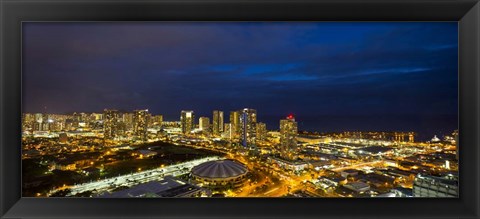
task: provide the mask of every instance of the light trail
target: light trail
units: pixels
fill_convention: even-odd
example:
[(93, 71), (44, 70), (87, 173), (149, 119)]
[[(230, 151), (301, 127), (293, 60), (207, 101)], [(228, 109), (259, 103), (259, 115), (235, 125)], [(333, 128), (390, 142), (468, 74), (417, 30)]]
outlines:
[(264, 195), (266, 195), (279, 189), (278, 187), (276, 188), (275, 188), (269, 191), (264, 193)]

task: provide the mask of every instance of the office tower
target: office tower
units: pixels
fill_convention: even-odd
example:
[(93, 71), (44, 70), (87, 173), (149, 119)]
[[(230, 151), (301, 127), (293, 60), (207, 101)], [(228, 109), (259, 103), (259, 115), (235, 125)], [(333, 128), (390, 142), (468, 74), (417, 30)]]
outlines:
[(104, 138), (107, 139), (113, 139), (117, 136), (118, 126), (119, 114), (117, 110), (110, 110), (106, 109), (105, 108), (103, 117), (104, 119)]
[(256, 128), (256, 139), (258, 143), (258, 141), (262, 142), (260, 141), (265, 141), (266, 139), (267, 132), (266, 125), (265, 123), (259, 123), (261, 122), (257, 123)]
[(206, 132), (209, 132), (210, 126), (210, 119), (207, 117), (200, 117), (199, 120), (199, 129)]
[(134, 132), (136, 136), (140, 137), (141, 140), (146, 141), (147, 139), (147, 133), (148, 125), (150, 114), (148, 113), (148, 109), (144, 109), (146, 110), (135, 110), (133, 120)]
[(241, 127), (241, 134), (242, 144), (244, 147), (251, 146), (255, 144), (256, 134), (256, 130), (257, 114), (256, 110), (246, 108), (241, 111), (240, 119)]
[(181, 111), (181, 119), (180, 117), (182, 132), (183, 134), (187, 134), (191, 132), (194, 128), (194, 112), (192, 111), (187, 111), (183, 110), (185, 111)]
[(231, 128), (230, 130), (232, 138), (231, 140), (237, 140), (240, 136), (241, 131), (240, 116), (240, 111), (231, 111), (230, 114), (230, 120)]
[(293, 115), (289, 115), (286, 119), (280, 120), (280, 153), (283, 158), (290, 159), (296, 159), (297, 156), (299, 152), (299, 148), (297, 146), (297, 142), (296, 138), (298, 133), (298, 129), (297, 124)]
[(418, 174), (414, 179), (413, 190), (413, 197), (458, 197), (458, 177), (453, 175), (449, 175), (442, 177), (427, 175)]
[(212, 130), (213, 128), (213, 134), (217, 136), (221, 135), (221, 134), (224, 130), (224, 115), (223, 111), (220, 111), (216, 110), (214, 111), (213, 112), (213, 125)]

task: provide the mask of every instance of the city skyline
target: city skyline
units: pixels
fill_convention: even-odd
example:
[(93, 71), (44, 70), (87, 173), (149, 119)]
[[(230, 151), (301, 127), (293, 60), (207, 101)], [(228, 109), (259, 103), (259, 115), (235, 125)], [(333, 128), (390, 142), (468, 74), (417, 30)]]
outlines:
[[(449, 135), (453, 129), (454, 130), (458, 129), (457, 122), (458, 118), (455, 116), (451, 117), (447, 117), (443, 120), (438, 121), (437, 118), (433, 117), (435, 121), (431, 120), (425, 120), (423, 124), (415, 121), (417, 118), (410, 115), (402, 115), (398, 118), (392, 118), (392, 114), (385, 117), (377, 116), (377, 118), (365, 117), (361, 115), (345, 118), (332, 117), (327, 115), (321, 115), (316, 118), (306, 118), (295, 113), (290, 113), (283, 115), (265, 115), (261, 113), (257, 115), (259, 121), (267, 125), (266, 128), (269, 130), (279, 130), (279, 126), (278, 121), (286, 116), (293, 116), (296, 118), (300, 117), (302, 119), (299, 121), (300, 127), (299, 131), (303, 131), (325, 133), (332, 133), (348, 131), (355, 132), (355, 131), (364, 132), (379, 132), (383, 131), (392, 132), (413, 132), (417, 133), (417, 139), (424, 141), (428, 140), (437, 135), (440, 136)], [(367, 121), (370, 122), (376, 119), (391, 119), (388, 121), (402, 120), (401, 126), (392, 126), (392, 125), (381, 127), (370, 126), (370, 128), (358, 128), (346, 127), (341, 123), (332, 126), (332, 124), (325, 123), (325, 121), (333, 122), (344, 119), (353, 120), (348, 124), (362, 124)], [(242, 109), (230, 110), (226, 110), (214, 108), (210, 114), (198, 114), (196, 110), (182, 110), (177, 113), (177, 115), (168, 117), (164, 114), (158, 113), (153, 113), (148, 109), (142, 109), (149, 111), (153, 115), (161, 116), (163, 121), (170, 122), (181, 122), (182, 114), (183, 111), (193, 112), (197, 119), (192, 120), (193, 124), (199, 124), (199, 118), (204, 117), (211, 119), (211, 125), (213, 125), (213, 117), (212, 112), (218, 111), (222, 112), (240, 112)], [(53, 115), (69, 115), (85, 113), (90, 114), (103, 113), (109, 110), (113, 110), (121, 114), (130, 114), (140, 109), (138, 107), (131, 111), (105, 108), (101, 111), (87, 112), (79, 112), (52, 114)], [(27, 112), (33, 114), (37, 113), (50, 114), (42, 112)], [(322, 126), (317, 125), (318, 120), (322, 121)], [(434, 129), (428, 130), (424, 127), (435, 127)], [(227, 119), (224, 119), (225, 123), (232, 118)], [(327, 120), (331, 117), (332, 121)], [(443, 126), (438, 127), (439, 123)], [(431, 123), (424, 124), (428, 121)], [(411, 122), (412, 118), (415, 122)]]
[(94, 197), (98, 198), (191, 197), (408, 197), (459, 198), (458, 61), (458, 24), (454, 22), (130, 22), (91, 22), (87, 23), (41, 22), (24, 22), (22, 26), (22, 117), (21, 121), (22, 197)]

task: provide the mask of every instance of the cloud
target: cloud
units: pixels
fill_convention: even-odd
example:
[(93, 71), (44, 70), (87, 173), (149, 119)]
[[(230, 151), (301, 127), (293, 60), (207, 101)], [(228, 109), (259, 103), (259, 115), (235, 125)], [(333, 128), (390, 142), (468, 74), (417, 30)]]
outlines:
[(106, 107), (123, 109), (150, 108), (152, 112), (175, 115), (182, 109), (193, 109), (208, 116), (213, 109), (221, 108), (226, 111), (247, 107), (257, 107), (262, 114), (274, 114), (293, 111), (303, 114), (316, 114), (343, 113), (347, 114), (404, 113), (433, 114), (457, 114), (456, 97), (458, 59), (457, 46), (457, 23), (399, 22), (364, 23), (306, 22), (261, 22), (223, 23), (207, 22), (194, 23), (184, 22), (115, 23), (37, 23), (24, 23), (24, 67), (24, 110), (33, 112), (40, 111), (47, 105), (50, 110), (57, 112), (86, 111), (97, 111)]

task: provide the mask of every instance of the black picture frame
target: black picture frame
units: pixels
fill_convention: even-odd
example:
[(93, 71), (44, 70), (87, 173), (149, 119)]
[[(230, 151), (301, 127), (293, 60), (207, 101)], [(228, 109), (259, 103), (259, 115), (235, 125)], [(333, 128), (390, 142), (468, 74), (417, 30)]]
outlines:
[[(480, 108), (480, 4), (478, 0), (386, 0), (382, 1), (362, 0), (341, 0), (335, 1), (321, 0), (119, 0), (0, 0), (0, 15), (1, 65), (0, 81), (1, 85), (0, 110), (0, 214), (2, 218), (130, 218), (313, 218), (478, 218), (480, 214), (479, 208), (480, 126), (479, 120)], [(175, 21), (455, 21), (459, 22), (459, 91), (460, 199), (434, 199), (428, 198), (406, 199), (386, 199), (378, 198), (356, 199), (303, 199), (287, 198), (271, 199), (263, 198), (153, 199), (108, 199), (86, 198), (21, 198), (21, 149), (20, 145), (21, 121), (21, 23), (25, 21), (167, 21)]]

